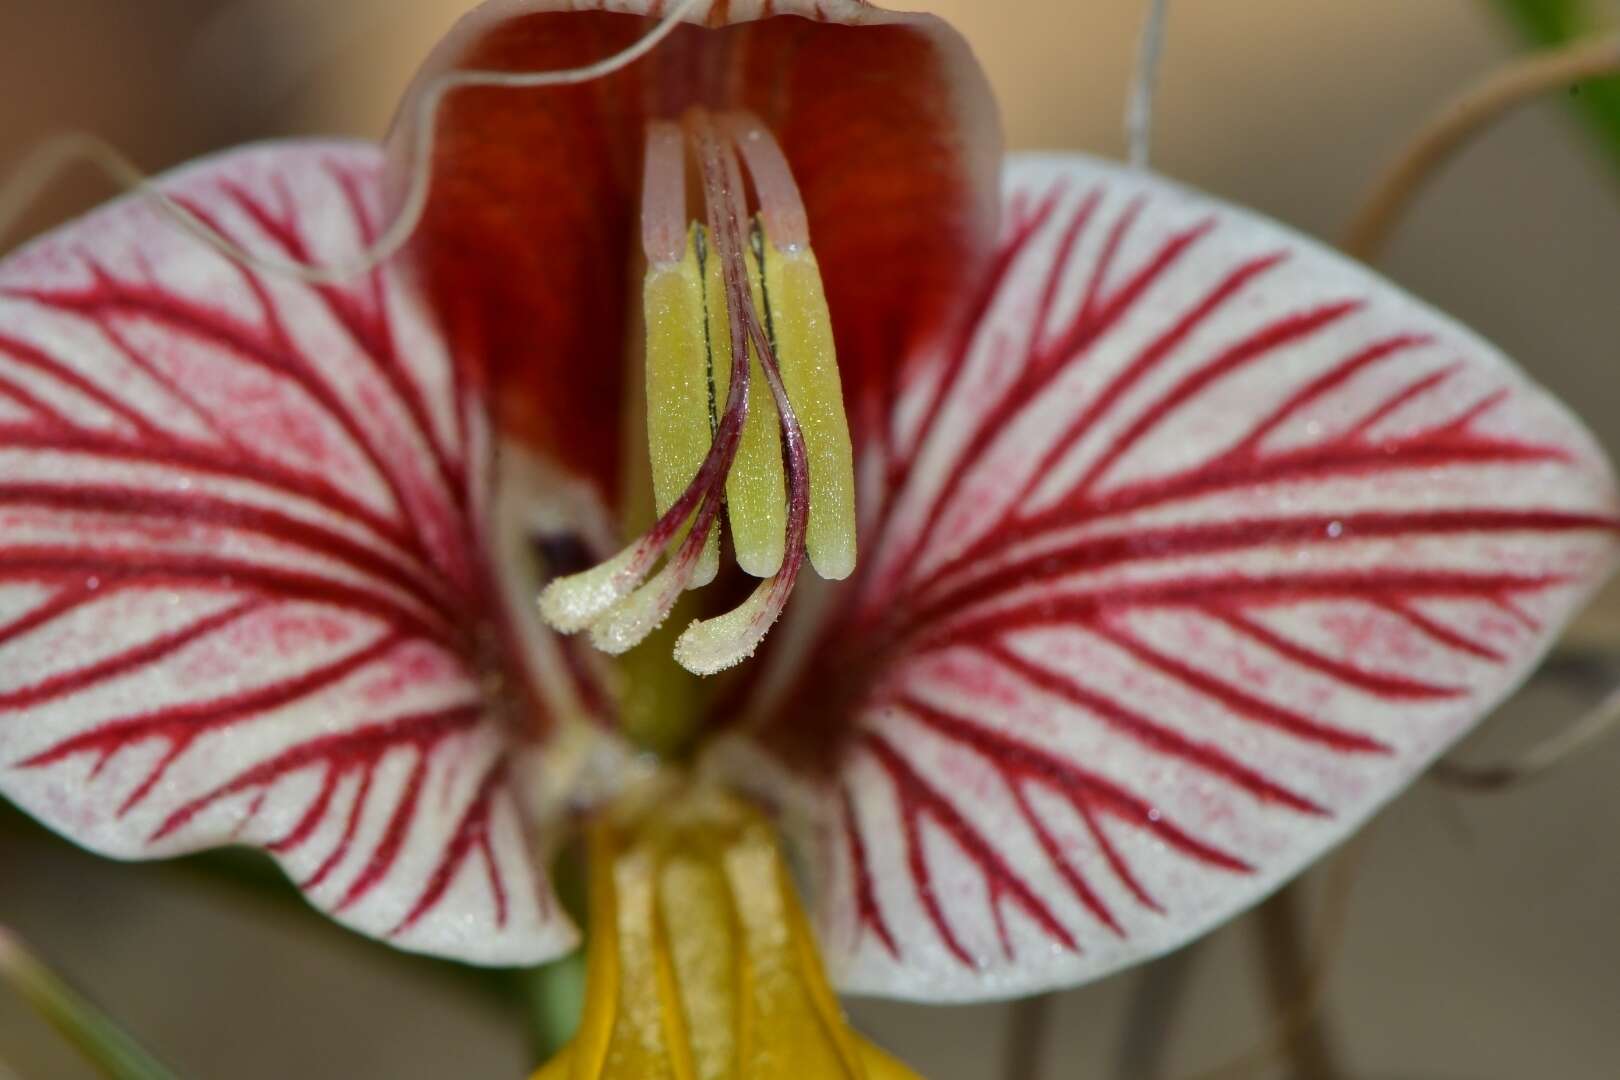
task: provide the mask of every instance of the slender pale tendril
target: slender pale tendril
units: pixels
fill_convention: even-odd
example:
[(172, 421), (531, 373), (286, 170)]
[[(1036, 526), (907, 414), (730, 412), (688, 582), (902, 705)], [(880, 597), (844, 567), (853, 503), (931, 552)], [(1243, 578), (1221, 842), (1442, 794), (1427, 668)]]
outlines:
[(112, 1080), (174, 1080), (173, 1074), (148, 1053), (135, 1040), (52, 971), (12, 932), (0, 925), (0, 982), (10, 986), (17, 995), (57, 1030), (91, 1063)]
[(337, 284), (370, 272), (402, 249), (421, 222), (431, 189), (431, 163), (437, 114), (446, 97), (457, 90), (473, 87), (523, 89), (583, 84), (606, 77), (643, 58), (670, 35), (689, 14), (709, 0), (679, 0), (647, 33), (622, 50), (589, 65), (549, 71), (517, 72), (470, 70), (448, 72), (429, 83), (414, 104), (409, 151), (409, 180), (399, 211), (376, 241), (353, 257), (322, 265), (252, 253), (228, 238), (162, 192), (146, 174), (109, 142), (90, 133), (71, 132), (52, 137), (37, 147), (17, 167), (0, 192), (0, 237), (4, 236), (61, 172), (78, 163), (100, 168), (117, 186), (146, 196), (171, 223), (230, 260), (263, 273), (288, 277), (314, 284)]
[(1475, 136), (1482, 133), (1514, 108), (1550, 92), (1565, 90), (1584, 79), (1620, 75), (1620, 33), (1577, 41), (1567, 46), (1536, 53), (1514, 61), (1490, 73), (1449, 101), (1410, 139), (1376, 181), (1345, 231), (1341, 248), (1362, 261), (1371, 261), (1379, 255), (1398, 221), (1431, 177)]
[(1151, 151), (1153, 120), (1160, 62), (1162, 57), (1168, 13), (1168, 0), (1150, 0), (1141, 34), (1136, 63), (1126, 110), (1125, 127), (1130, 165), (1143, 170), (1148, 167)]

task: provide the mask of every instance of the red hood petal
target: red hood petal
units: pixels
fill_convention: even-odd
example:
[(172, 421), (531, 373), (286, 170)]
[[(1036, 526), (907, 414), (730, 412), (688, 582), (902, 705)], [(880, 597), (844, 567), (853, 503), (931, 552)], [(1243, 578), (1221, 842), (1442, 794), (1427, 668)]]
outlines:
[[(933, 16), (889, 13), (853, 0), (780, 0), (762, 3), (718, 3), (630, 68), (586, 86), (529, 90), (469, 89), (452, 94), (439, 115), (430, 205), (414, 248), (431, 299), (470, 370), (488, 383), (500, 428), (612, 492), (618, 480), (629, 282), (645, 118), (692, 103), (746, 106), (761, 115), (777, 134), (800, 183), (838, 337), (847, 393), (866, 395), (900, 380), (902, 360), (945, 325), (994, 234), (999, 128), (983, 77), (961, 37)], [(412, 122), (411, 104), (431, 78), (458, 67), (529, 71), (569, 68), (604, 58), (648, 32), (659, 3), (571, 3), (566, 0), (492, 0), (464, 18), (430, 58), (408, 96), (393, 138), (394, 165), (400, 165)]]
[(1004, 996), (1079, 983), (1182, 944), (1264, 896), (1358, 826), (1515, 687), (1614, 563), (1620, 506), (1604, 455), (1576, 420), (1485, 342), (1356, 265), (1283, 228), (1145, 174), (1073, 156), (1015, 160), (1007, 174), (1009, 227), (977, 327), (894, 407), (896, 455), (884, 481), (865, 488), (863, 562), (815, 661), (786, 694), (781, 670), (759, 684), (766, 748), (790, 776), (762, 772), (755, 752), (734, 775), (780, 800), (800, 780), (810, 802), (805, 833), (828, 961), (846, 989), (936, 1000)]

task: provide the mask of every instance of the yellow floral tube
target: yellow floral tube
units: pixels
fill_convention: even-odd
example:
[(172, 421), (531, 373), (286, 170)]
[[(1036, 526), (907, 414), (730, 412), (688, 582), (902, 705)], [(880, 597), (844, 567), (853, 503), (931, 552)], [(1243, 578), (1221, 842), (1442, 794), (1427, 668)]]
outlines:
[(585, 1012), (575, 1042), (534, 1076), (538, 1080), (912, 1080), (916, 1075), (852, 1033), (824, 976), (815, 944), (768, 824), (741, 802), (715, 791), (688, 790), (672, 800), (668, 792), (642, 809), (625, 809), (594, 828), (591, 841), (590, 935)]

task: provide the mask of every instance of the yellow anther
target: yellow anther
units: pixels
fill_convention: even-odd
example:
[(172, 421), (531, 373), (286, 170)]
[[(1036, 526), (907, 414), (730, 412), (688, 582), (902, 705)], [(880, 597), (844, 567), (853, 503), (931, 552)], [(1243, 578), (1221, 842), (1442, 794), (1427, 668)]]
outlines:
[(843, 579), (853, 572), (856, 561), (856, 515), (853, 458), (830, 317), (817, 260), (807, 245), (788, 251), (779, 250), (761, 228), (764, 288), (769, 325), (787, 395), (803, 431), (809, 463), (810, 505), (806, 547), (811, 564), (822, 578)]
[[(698, 238), (696, 229), (688, 232), (685, 250), (680, 262), (649, 265), (644, 286), (646, 334), (645, 372), (648, 440), (656, 511), (661, 517), (680, 497), (698, 470), (712, 442), (714, 401), (723, 402), (723, 388), (716, 399), (711, 381), (704, 280), (697, 249)], [(713, 581), (718, 569), (719, 538), (718, 529), (712, 530), (688, 587), (697, 587)], [(672, 545), (678, 547), (687, 530), (683, 528)]]
[[(726, 486), (728, 515), (737, 562), (748, 574), (767, 578), (779, 569), (784, 558), (787, 515), (786, 481), (783, 465), (778, 413), (755, 350), (750, 346), (749, 410)], [(706, 263), (709, 335), (716, 401), (724, 401), (728, 389), (732, 356), (731, 333), (721, 260), (712, 256)], [(747, 256), (748, 272), (756, 309), (764, 310), (757, 260), (751, 251)]]

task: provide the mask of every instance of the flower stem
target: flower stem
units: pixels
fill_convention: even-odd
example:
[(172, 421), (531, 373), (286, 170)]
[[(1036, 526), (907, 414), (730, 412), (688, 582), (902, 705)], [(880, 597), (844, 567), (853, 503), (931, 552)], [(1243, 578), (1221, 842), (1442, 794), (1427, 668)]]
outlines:
[(1017, 1000), (1011, 1004), (1003, 1051), (1002, 1080), (1037, 1080), (1043, 1073), (1044, 1052), (1048, 1042), (1054, 994), (1049, 992)]
[(1166, 1065), (1175, 1042), (1168, 1034), (1179, 1029), (1178, 1021), (1190, 997), (1192, 978), (1207, 939), (1199, 939), (1145, 965), (1131, 994), (1110, 1074), (1118, 1080), (1160, 1080), (1169, 1074)]
[[(1361, 867), (1373, 826), (1369, 825), (1342, 847), (1325, 872), (1323, 896), (1310, 941), (1301, 928), (1304, 886), (1297, 880), (1257, 909), (1257, 925), (1265, 982), (1274, 1008), (1269, 1032), (1250, 1049), (1194, 1074), (1189, 1080), (1239, 1080), (1256, 1075), (1286, 1056), (1295, 1067), (1293, 1075), (1326, 1078), (1342, 1075), (1331, 1060), (1332, 1045), (1320, 1025), (1319, 1014), (1330, 977), (1346, 936), (1351, 890)], [(1288, 926), (1281, 925), (1286, 913)]]
[(0, 926), (0, 979), (10, 985), (18, 995), (64, 1036), (86, 1059), (112, 1080), (173, 1080), (173, 1074), (146, 1052), (130, 1035), (52, 972), (11, 932)]
[(1430, 774), (1435, 781), (1451, 788), (1472, 793), (1487, 794), (1509, 789), (1539, 777), (1587, 750), (1620, 729), (1620, 688), (1612, 688), (1595, 706), (1580, 714), (1566, 726), (1511, 758), (1486, 764), (1468, 764), (1452, 758), (1445, 758), (1436, 763)]
[[(582, 946), (564, 957), (519, 974), (516, 981), (523, 1000), (531, 1049), (537, 1063), (544, 1064), (556, 1056), (574, 1038), (584, 1012), (586, 997), (586, 949)], [(588, 873), (583, 848), (571, 845), (559, 855), (552, 867), (553, 884), (560, 904), (584, 935), (589, 935)]]
[(1333, 1040), (1320, 1012), (1320, 981), (1310, 958), (1304, 929), (1305, 903), (1303, 886), (1295, 881), (1277, 892), (1257, 909), (1255, 924), (1259, 941), (1262, 975), (1273, 1015), (1291, 1021), (1292, 1028), (1280, 1051), (1291, 1060), (1293, 1074), (1318, 1080), (1338, 1080), (1346, 1074), (1339, 1066)]
[(585, 950), (579, 949), (561, 959), (534, 969), (523, 976), (523, 988), (526, 1001), (530, 1042), (536, 1060), (545, 1063), (561, 1051), (574, 1036), (583, 1011), (586, 981)]
[[(1588, 13), (1597, 6), (1588, 0), (1495, 0), (1497, 6), (1525, 37), (1540, 47), (1552, 48), (1591, 36), (1601, 28), (1593, 25)], [(1604, 80), (1585, 86), (1574, 102), (1615, 166), (1620, 167), (1620, 80)]]
[(1551, 91), (1573, 87), (1585, 80), (1620, 74), (1620, 34), (1584, 40), (1512, 61), (1468, 88), (1439, 110), (1397, 155), (1365, 199), (1347, 229), (1342, 249), (1365, 262), (1377, 257), (1395, 225), (1420, 190), (1451, 157), (1477, 135), (1515, 107)]

